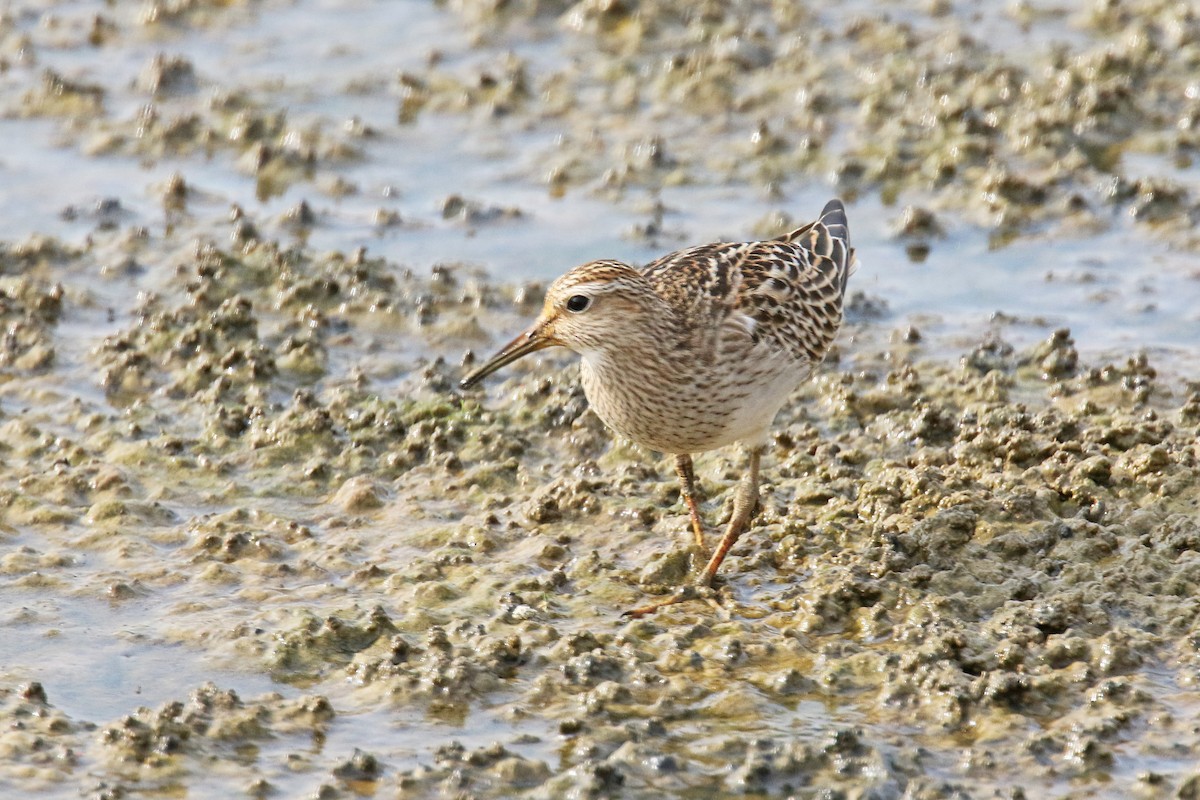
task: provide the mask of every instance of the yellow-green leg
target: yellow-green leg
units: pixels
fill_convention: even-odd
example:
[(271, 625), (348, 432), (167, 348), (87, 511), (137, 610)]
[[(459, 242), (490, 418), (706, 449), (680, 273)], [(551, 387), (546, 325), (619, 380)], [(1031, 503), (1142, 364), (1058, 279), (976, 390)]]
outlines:
[(697, 582), (700, 586), (709, 586), (726, 556), (739, 537), (745, 532), (758, 500), (759, 476), (760, 461), (763, 447), (750, 449), (749, 456), (748, 472), (738, 487), (731, 519), (721, 540)]
[[(638, 618), (651, 614), (662, 608), (702, 597), (708, 588), (728, 553), (738, 539), (746, 530), (758, 499), (759, 475), (760, 463), (763, 447), (750, 449), (748, 470), (737, 490), (732, 516), (724, 534), (708, 563), (693, 585), (683, 587), (667, 600), (627, 611), (621, 616)], [(690, 468), (690, 457), (687, 464)]]
[(695, 493), (695, 478), (692, 457), (688, 454), (681, 454), (676, 456), (676, 470), (680, 481), (681, 493), (689, 512), (694, 540), (701, 553), (708, 555), (710, 551), (705, 542), (702, 520), (700, 516)]

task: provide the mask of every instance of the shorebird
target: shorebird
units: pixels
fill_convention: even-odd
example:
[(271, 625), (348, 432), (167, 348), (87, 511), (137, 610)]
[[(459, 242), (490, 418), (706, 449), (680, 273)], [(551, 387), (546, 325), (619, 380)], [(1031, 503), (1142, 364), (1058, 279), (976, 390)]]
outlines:
[[(673, 455), (696, 546), (709, 559), (693, 585), (682, 588), (667, 600), (631, 610), (624, 615), (638, 617), (704, 594), (730, 549), (747, 528), (759, 497), (759, 467), (775, 416), (790, 395), (823, 360), (841, 325), (846, 282), (855, 262), (844, 205), (836, 199), (827, 203), (818, 219), (770, 241), (706, 244), (670, 253), (641, 268), (613, 260), (597, 260), (574, 268), (549, 285), (541, 313), (532, 325), (459, 383), (466, 390), (494, 371), (530, 353), (552, 346), (564, 346), (581, 355), (582, 386), (591, 408), (617, 434), (650, 449)], [(739, 442), (747, 454), (749, 465), (737, 490), (731, 518), (715, 551), (708, 549), (696, 496), (693, 455)]]

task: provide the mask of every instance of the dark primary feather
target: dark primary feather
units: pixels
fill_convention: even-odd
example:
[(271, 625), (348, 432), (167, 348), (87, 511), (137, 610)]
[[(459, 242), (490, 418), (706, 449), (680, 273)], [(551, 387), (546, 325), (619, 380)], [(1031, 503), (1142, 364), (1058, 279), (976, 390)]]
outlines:
[(846, 282), (853, 265), (853, 251), (849, 243), (847, 218), (840, 200), (827, 203), (820, 218), (776, 239), (763, 242), (706, 244), (671, 253), (645, 266), (643, 273), (658, 294), (681, 315), (683, 324), (707, 340), (689, 340), (686, 345), (714, 358), (722, 322), (737, 312), (755, 321), (750, 337), (786, 351), (797, 361), (816, 365), (824, 356), (840, 327)]

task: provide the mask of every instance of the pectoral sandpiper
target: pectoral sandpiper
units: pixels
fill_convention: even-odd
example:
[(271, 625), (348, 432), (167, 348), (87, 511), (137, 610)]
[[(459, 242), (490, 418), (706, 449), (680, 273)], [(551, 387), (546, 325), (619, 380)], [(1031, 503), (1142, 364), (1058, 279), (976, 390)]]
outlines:
[(708, 555), (696, 497), (692, 455), (739, 442), (748, 453), (748, 469), (736, 493), (732, 515), (722, 538), (694, 583), (666, 600), (625, 612), (636, 617), (699, 595), (697, 588), (708, 587), (729, 550), (746, 529), (758, 500), (759, 466), (776, 412), (825, 356), (841, 325), (845, 286), (854, 261), (843, 203), (832, 199), (817, 220), (770, 241), (707, 244), (670, 253), (641, 268), (610, 260), (594, 261), (572, 269), (549, 286), (541, 313), (533, 324), (460, 383), (465, 390), (494, 371), (530, 353), (551, 346), (565, 346), (582, 356), (582, 386), (592, 409), (616, 433), (650, 449), (673, 454), (696, 545)]

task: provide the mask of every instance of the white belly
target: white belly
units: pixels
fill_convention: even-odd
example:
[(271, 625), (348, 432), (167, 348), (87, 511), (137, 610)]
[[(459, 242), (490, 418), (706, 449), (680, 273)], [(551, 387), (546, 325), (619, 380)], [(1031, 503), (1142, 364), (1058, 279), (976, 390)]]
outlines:
[(582, 385), (593, 411), (615, 432), (643, 446), (666, 453), (699, 453), (741, 441), (751, 445), (765, 443), (777, 412), (794, 389), (808, 376), (809, 368), (786, 357), (748, 358), (738, 363), (738, 370), (723, 368), (721, 364), (694, 364), (673, 374), (660, 367), (659, 371), (639, 370), (636, 365), (614, 365), (596, 357), (583, 356)]

